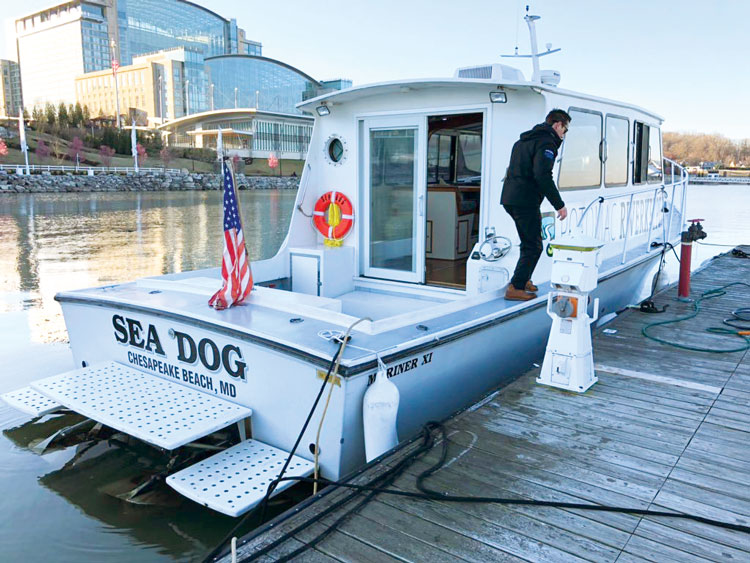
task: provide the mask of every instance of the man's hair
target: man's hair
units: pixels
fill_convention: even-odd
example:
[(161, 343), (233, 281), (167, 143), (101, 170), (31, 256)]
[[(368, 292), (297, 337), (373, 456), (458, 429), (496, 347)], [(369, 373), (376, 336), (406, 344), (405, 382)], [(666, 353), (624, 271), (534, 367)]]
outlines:
[(550, 126), (557, 122), (561, 122), (566, 125), (570, 123), (571, 119), (569, 114), (563, 110), (559, 109), (552, 109), (547, 115), (544, 122)]

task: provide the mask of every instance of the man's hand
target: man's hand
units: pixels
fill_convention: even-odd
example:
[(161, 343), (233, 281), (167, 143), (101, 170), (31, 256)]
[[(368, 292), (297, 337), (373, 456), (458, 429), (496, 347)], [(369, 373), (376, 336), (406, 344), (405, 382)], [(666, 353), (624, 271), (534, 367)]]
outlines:
[(565, 206), (563, 207), (557, 211), (557, 215), (558, 219), (562, 221), (566, 218), (568, 213), (567, 211), (567, 207)]

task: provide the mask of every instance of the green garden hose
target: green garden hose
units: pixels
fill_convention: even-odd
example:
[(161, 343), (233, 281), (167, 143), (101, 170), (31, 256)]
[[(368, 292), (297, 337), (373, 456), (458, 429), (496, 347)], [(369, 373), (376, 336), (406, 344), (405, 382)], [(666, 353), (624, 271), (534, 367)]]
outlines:
[[(742, 352), (750, 349), (750, 331), (734, 330), (722, 327), (711, 327), (706, 329), (707, 333), (738, 336), (744, 340), (743, 346), (726, 349), (720, 349), (697, 347), (670, 341), (651, 335), (647, 332), (653, 327), (678, 323), (694, 318), (699, 314), (701, 301), (721, 296), (726, 294), (726, 289), (732, 286), (739, 285), (750, 287), (750, 284), (743, 282), (734, 282), (723, 286), (709, 290), (703, 293), (700, 298), (694, 301), (693, 306), (693, 312), (685, 316), (670, 320), (653, 322), (643, 327), (642, 332), (643, 336), (660, 343), (682, 349), (692, 351), (696, 351), (712, 353), (721, 353)], [(725, 321), (726, 324), (732, 325)]]

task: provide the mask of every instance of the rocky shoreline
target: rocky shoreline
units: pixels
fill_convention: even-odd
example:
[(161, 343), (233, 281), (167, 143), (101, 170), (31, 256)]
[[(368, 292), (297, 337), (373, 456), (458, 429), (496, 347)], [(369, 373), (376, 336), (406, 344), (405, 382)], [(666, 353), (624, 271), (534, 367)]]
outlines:
[[(46, 172), (24, 176), (0, 169), (0, 193), (49, 193), (94, 192), (151, 191), (201, 191), (222, 189), (219, 175), (182, 172), (147, 172), (136, 174), (102, 173), (91, 176), (71, 173), (57, 174)], [(299, 177), (281, 177), (247, 176), (238, 173), (235, 180), (240, 189), (260, 190), (271, 189), (297, 189), (299, 185)]]

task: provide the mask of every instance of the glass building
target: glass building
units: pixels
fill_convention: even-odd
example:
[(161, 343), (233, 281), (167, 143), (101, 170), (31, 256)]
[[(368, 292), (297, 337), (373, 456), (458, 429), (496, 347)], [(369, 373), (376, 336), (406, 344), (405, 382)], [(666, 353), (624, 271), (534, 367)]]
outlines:
[(265, 57), (244, 55), (226, 55), (208, 58), (205, 61), (213, 88), (209, 88), (209, 99), (213, 93), (213, 108), (210, 100), (208, 109), (253, 108), (262, 111), (291, 114), (302, 114), (294, 105), (328, 91), (321, 83), (299, 70), (285, 63)]
[[(204, 58), (234, 53), (261, 55), (261, 43), (248, 40), (234, 19), (226, 19), (206, 8), (185, 0), (71, 0), (46, 9), (23, 16), (15, 21), (17, 48), (20, 60), (24, 98), (29, 107), (46, 103), (75, 103), (74, 77), (80, 74), (111, 69), (113, 57), (121, 66), (130, 65), (134, 57), (177, 47), (184, 47)], [(197, 107), (205, 107), (203, 99), (207, 94), (199, 76), (191, 77), (188, 67), (185, 78), (193, 95)]]
[(131, 64), (133, 56), (157, 51), (177, 46), (191, 47), (201, 53), (206, 57), (239, 52), (239, 30), (235, 19), (228, 20), (206, 8), (183, 0), (116, 0), (117, 21), (119, 38), (121, 64)]

